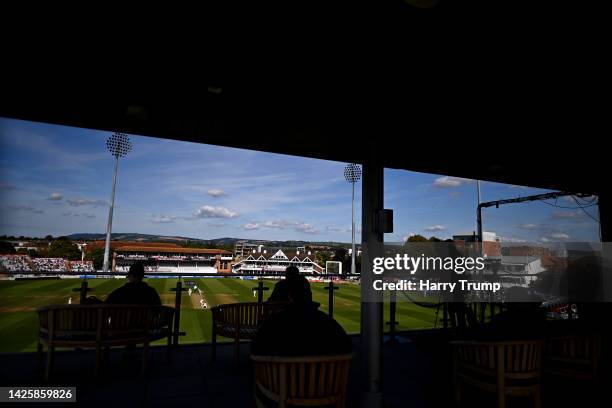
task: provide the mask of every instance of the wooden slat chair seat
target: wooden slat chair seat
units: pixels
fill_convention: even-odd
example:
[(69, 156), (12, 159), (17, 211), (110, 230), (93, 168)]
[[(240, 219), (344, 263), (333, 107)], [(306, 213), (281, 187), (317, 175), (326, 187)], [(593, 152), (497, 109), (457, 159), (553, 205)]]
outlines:
[(234, 338), (237, 330), (239, 335), (243, 339), (252, 339), (257, 332), (257, 327), (251, 326), (244, 327), (246, 326), (237, 327), (233, 324), (229, 323), (220, 323), (217, 327), (217, 335), (220, 335), (226, 337)]
[(549, 338), (545, 339), (543, 358), (543, 370), (546, 374), (568, 378), (589, 380), (597, 377), (600, 363), (602, 342), (600, 335), (583, 335), (581, 336), (568, 336)]
[(216, 356), (216, 348), (217, 336), (227, 337), (234, 340), (234, 361), (236, 365), (239, 360), (239, 354), (240, 340), (250, 340), (254, 338), (261, 322), (269, 316), (287, 307), (288, 303), (284, 302), (249, 302), (247, 303), (237, 303), (217, 305), (211, 308), (212, 314), (212, 337), (211, 358), (214, 363)]
[(506, 396), (532, 396), (535, 408), (540, 406), (540, 388), (541, 366), (543, 342), (535, 340), (531, 341), (511, 341), (489, 342), (463, 341), (452, 342), (453, 349), (454, 367), (455, 399), (460, 407), (462, 395), (462, 386), (466, 384), (498, 395), (498, 407), (505, 407)]
[(135, 344), (143, 344), (143, 371), (145, 370), (148, 358), (149, 345), (153, 341), (164, 338), (168, 338), (168, 353), (170, 353), (172, 326), (175, 312), (173, 308), (165, 306), (119, 305), (93, 304), (95, 305), (55, 305), (38, 308), (39, 322), (39, 333), (38, 348), (39, 362), (42, 362), (43, 345), (47, 345), (47, 361), (45, 369), (45, 379), (49, 378), (52, 368), (54, 351), (56, 347), (91, 347), (96, 349), (96, 360), (95, 373), (98, 374), (100, 367), (103, 347), (119, 346)]
[(305, 406), (310, 407), (332, 406), (337, 408), (344, 407), (346, 402), (346, 390), (351, 354), (341, 355), (292, 357), (264, 356), (251, 356), (255, 373), (255, 397), (258, 408), (265, 408), (276, 407), (280, 408)]

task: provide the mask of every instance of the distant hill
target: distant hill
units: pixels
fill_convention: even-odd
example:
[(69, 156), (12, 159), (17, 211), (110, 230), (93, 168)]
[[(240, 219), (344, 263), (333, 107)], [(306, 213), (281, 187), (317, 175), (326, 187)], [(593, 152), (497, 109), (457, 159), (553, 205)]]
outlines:
[[(164, 242), (197, 241), (205, 241), (195, 238), (172, 236), (166, 236), (135, 233), (111, 233), (111, 240), (131, 241), (152, 242)], [(68, 236), (66, 236), (72, 240), (101, 240), (106, 238), (106, 234), (98, 233), (77, 233)]]
[[(296, 241), (292, 240), (288, 241), (255, 240), (249, 239), (226, 237), (211, 239), (202, 239), (189, 237), (175, 236), (169, 236), (135, 233), (111, 233), (111, 240), (145, 242), (149, 243), (156, 242), (176, 243), (180, 245), (184, 243), (197, 243), (206, 245), (223, 246), (234, 246), (236, 242), (242, 240), (261, 245), (277, 247), (294, 247), (303, 246), (311, 244), (333, 246), (344, 246), (348, 245), (347, 243), (333, 242), (303, 241)], [(67, 236), (70, 240), (104, 240), (107, 234), (98, 233), (77, 233)]]

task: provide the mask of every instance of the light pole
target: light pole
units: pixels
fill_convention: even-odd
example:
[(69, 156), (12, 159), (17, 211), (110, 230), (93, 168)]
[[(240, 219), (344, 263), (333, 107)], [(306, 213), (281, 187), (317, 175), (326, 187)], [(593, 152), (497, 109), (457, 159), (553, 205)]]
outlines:
[(362, 171), (360, 166), (353, 163), (351, 163), (346, 165), (344, 172), (345, 179), (352, 184), (352, 242), (351, 265), (351, 273), (356, 273), (355, 258), (356, 260), (355, 241), (355, 183), (359, 181), (361, 177)]
[(79, 250), (81, 251), (82, 257), (81, 261), (84, 261), (85, 249), (87, 245), (87, 243), (83, 242), (85, 243), (78, 244), (78, 243), (76, 244)]
[(115, 158), (112, 189), (108, 220), (105, 247), (103, 266), (103, 272), (108, 272), (109, 266), (110, 244), (112, 225), (114, 202), (119, 158), (124, 157), (131, 151), (132, 145), (127, 135), (120, 133), (115, 133), (107, 139), (106, 145), (109, 151)]

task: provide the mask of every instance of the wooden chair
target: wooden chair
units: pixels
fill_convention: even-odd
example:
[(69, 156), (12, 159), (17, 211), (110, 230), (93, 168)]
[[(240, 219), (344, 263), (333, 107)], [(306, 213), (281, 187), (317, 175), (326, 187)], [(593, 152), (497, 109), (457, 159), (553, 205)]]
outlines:
[(272, 405), (284, 408), (288, 405), (293, 406), (333, 406), (339, 408), (345, 406), (346, 398), (346, 390), (351, 354), (342, 355), (293, 357), (261, 356), (251, 356), (255, 373), (255, 397), (258, 408), (268, 408)]
[(279, 311), (287, 307), (288, 303), (284, 302), (249, 302), (247, 303), (238, 303), (217, 305), (211, 308), (212, 314), (212, 330), (211, 361), (214, 362), (216, 358), (216, 350), (217, 336), (221, 336), (230, 338), (234, 340), (234, 363), (238, 365), (239, 359), (239, 354), (240, 340), (248, 340), (253, 339), (261, 322), (270, 315)]
[(543, 363), (543, 371), (550, 375), (582, 380), (589, 380), (597, 377), (601, 355), (602, 340), (600, 335), (587, 335), (583, 336), (569, 336), (550, 338), (546, 339), (544, 344)]
[(532, 396), (535, 407), (540, 407), (540, 392), (541, 362), (543, 341), (509, 341), (491, 342), (458, 341), (450, 343), (453, 345), (455, 398), (459, 407), (461, 403), (462, 393), (462, 385), (467, 384), (491, 392), (498, 393), (498, 407), (505, 408), (506, 396)]
[(143, 354), (142, 371), (146, 371), (150, 342), (167, 337), (168, 357), (170, 359), (172, 327), (174, 316), (174, 309), (166, 306), (119, 305), (94, 304), (96, 305), (56, 305), (43, 307), (38, 309), (39, 321), (39, 331), (38, 350), (39, 368), (42, 364), (43, 346), (47, 345), (47, 356), (44, 377), (47, 381), (52, 370), (54, 351), (56, 347), (92, 347), (96, 349), (96, 358), (95, 373), (97, 376), (102, 360), (102, 347), (121, 346), (136, 344), (143, 344)]

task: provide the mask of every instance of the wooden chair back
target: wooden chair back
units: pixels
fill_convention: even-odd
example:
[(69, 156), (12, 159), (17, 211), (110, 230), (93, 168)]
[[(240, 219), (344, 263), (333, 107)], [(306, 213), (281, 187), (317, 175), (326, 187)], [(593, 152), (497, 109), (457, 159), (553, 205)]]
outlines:
[(498, 407), (505, 408), (506, 396), (532, 396), (534, 407), (538, 408), (540, 404), (540, 385), (543, 342), (536, 340), (527, 340), (525, 341), (501, 341), (487, 342), (465, 341), (453, 342), (455, 398), (457, 405), (461, 407), (462, 395), (462, 385), (466, 384), (487, 391), (497, 393), (498, 401)]
[(214, 330), (217, 335), (233, 338), (237, 336), (242, 339), (249, 339), (253, 337), (259, 324), (270, 315), (279, 311), (287, 307), (287, 303), (283, 302), (265, 302), (261, 303), (255, 302), (241, 303), (223, 304), (215, 306), (211, 308), (213, 319)]
[(458, 368), (465, 369), (487, 375), (496, 376), (500, 374), (509, 379), (522, 379), (539, 378), (541, 365), (542, 341), (532, 341), (479, 342), (460, 341), (462, 342), (453, 342), (454, 348), (455, 361)]
[(63, 343), (77, 342), (82, 343), (116, 339), (137, 338), (146, 338), (154, 333), (171, 327), (175, 309), (165, 306), (127, 305), (117, 305), (96, 304), (92, 305), (55, 305), (38, 308), (39, 322), (39, 332), (42, 340)]
[(578, 379), (591, 379), (597, 377), (600, 362), (602, 345), (601, 335), (583, 335), (581, 336), (567, 336), (551, 338), (546, 339), (544, 349), (543, 363), (545, 372), (549, 374)]
[(295, 406), (325, 406), (344, 407), (346, 400), (346, 390), (349, 367), (352, 355), (345, 354), (343, 355), (292, 357), (262, 356), (251, 356), (255, 371), (256, 400), (259, 407), (268, 406), (262, 401), (262, 397), (278, 404), (278, 408), (283, 408), (288, 405)]

